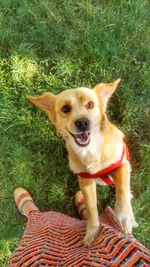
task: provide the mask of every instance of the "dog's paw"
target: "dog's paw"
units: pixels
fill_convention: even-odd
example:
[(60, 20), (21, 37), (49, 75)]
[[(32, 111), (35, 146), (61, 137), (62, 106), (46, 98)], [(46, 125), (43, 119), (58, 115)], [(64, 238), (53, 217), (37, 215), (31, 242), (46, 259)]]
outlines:
[(132, 228), (134, 227), (138, 227), (138, 223), (135, 221), (134, 216), (132, 211), (132, 207), (128, 206), (130, 207), (128, 207), (117, 209), (115, 213), (116, 213), (116, 219), (119, 224), (124, 232), (127, 234), (132, 234)]
[(132, 224), (133, 228), (137, 228), (139, 226), (137, 222), (135, 220), (134, 215), (132, 218)]
[(99, 229), (99, 223), (98, 225), (90, 227), (87, 227), (86, 234), (84, 240), (84, 244), (87, 246), (91, 245), (96, 237), (98, 233)]
[(131, 218), (129, 215), (122, 212), (118, 212), (117, 214), (116, 212), (116, 219), (119, 224), (124, 232), (127, 234), (132, 234), (132, 226), (133, 228)]

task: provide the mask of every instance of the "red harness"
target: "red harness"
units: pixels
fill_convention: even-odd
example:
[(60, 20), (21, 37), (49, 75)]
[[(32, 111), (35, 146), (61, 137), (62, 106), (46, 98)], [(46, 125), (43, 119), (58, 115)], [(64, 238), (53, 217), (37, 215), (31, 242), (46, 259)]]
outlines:
[(92, 178), (96, 179), (95, 178), (99, 179), (103, 182), (104, 186), (105, 184), (108, 185), (114, 184), (114, 181), (111, 176), (110, 173), (111, 172), (117, 169), (121, 164), (124, 158), (124, 155), (129, 162), (130, 160), (130, 156), (128, 148), (125, 141), (123, 139), (123, 149), (122, 154), (120, 160), (119, 160), (115, 163), (112, 164), (106, 168), (102, 170), (100, 170), (100, 171), (93, 174), (87, 173), (88, 172), (82, 173), (78, 173), (77, 175), (82, 178), (89, 179), (94, 179)]

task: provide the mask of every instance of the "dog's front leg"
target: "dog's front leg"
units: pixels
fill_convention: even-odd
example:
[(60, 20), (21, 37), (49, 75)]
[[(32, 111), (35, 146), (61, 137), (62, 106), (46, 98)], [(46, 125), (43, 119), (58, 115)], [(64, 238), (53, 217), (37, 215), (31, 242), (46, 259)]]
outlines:
[(84, 196), (85, 200), (86, 207), (87, 211), (87, 220), (86, 235), (84, 239), (85, 246), (86, 245), (90, 245), (94, 240), (98, 232), (99, 228), (99, 222), (97, 206), (97, 200), (96, 185), (95, 181), (93, 179), (87, 180), (88, 179), (79, 178), (79, 182), (80, 188)]
[(132, 233), (132, 227), (137, 227), (137, 224), (134, 218), (134, 217), (131, 204), (131, 200), (130, 183), (130, 165), (127, 161), (127, 163), (122, 164), (117, 170), (114, 177), (116, 190), (116, 199), (115, 208), (116, 218), (118, 222), (121, 226), (124, 232), (127, 233)]

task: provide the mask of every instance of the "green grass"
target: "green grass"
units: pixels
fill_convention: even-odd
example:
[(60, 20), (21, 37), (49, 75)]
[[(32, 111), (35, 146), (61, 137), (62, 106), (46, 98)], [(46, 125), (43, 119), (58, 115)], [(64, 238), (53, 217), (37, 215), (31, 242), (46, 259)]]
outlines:
[[(122, 81), (109, 106), (109, 116), (127, 135), (132, 157), (133, 174), (131, 184), (134, 197), (133, 203), (134, 211), (140, 227), (134, 231), (135, 237), (145, 245), (150, 247), (150, 225), (149, 221), (150, 215), (149, 203), (150, 185), (150, 116), (149, 112), (150, 100), (150, 51), (149, 47), (150, 33), (150, 6), (149, 1), (134, 0), (102, 1), (40, 0), (33, 1), (25, 0), (0, 0), (0, 7), (0, 111), (1, 148), (0, 159), (0, 240), (0, 267), (6, 266), (11, 253), (16, 248), (24, 230), (26, 220), (18, 213), (13, 200), (13, 192), (15, 188), (21, 186), (29, 190), (40, 209), (44, 211), (52, 209), (76, 216), (73, 201), (73, 194), (78, 188), (77, 180), (68, 168), (67, 155), (63, 142), (48, 121), (46, 115), (34, 107), (26, 99), (27, 95), (37, 95), (47, 91), (57, 93), (67, 88), (73, 88), (79, 86), (87, 86), (91, 87), (102, 81), (111, 81), (122, 76)], [(109, 188), (98, 187), (99, 201), (99, 210), (109, 203), (113, 208), (114, 198), (114, 192)]]

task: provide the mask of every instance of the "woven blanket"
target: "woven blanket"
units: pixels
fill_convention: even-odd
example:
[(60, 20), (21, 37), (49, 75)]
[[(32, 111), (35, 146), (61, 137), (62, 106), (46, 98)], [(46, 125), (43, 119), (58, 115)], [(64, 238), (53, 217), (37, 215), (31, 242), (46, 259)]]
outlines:
[(21, 266), (26, 267), (49, 266), (68, 267), (91, 266), (111, 267), (112, 266), (121, 267), (119, 266), (129, 267), (133, 266), (138, 267), (145, 267), (150, 266), (150, 251), (147, 249), (132, 236), (127, 236), (122, 233), (119, 227), (115, 222), (114, 217), (114, 213), (108, 206), (100, 217), (100, 222), (99, 233), (93, 244), (89, 247), (85, 247), (83, 243), (83, 239), (85, 235), (85, 230), (86, 222), (83, 220), (76, 219), (57, 212), (42, 212), (34, 211), (30, 213), (25, 231), (19, 246), (12, 256), (9, 263), (8, 267), (19, 267)]

